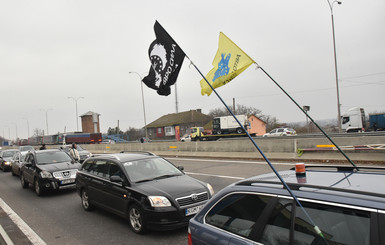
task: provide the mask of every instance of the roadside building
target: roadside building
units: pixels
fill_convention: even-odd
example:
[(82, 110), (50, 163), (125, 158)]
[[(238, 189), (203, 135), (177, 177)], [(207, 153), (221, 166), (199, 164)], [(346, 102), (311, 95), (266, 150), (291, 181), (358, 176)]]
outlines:
[(263, 136), (266, 132), (266, 122), (265, 122), (257, 117), (253, 115), (252, 115), (248, 117), (248, 121), (250, 122), (250, 126), (248, 130), (249, 134), (254, 134), (257, 136)]
[(179, 140), (181, 136), (185, 135), (190, 133), (190, 127), (201, 127), (211, 120), (211, 117), (202, 113), (200, 108), (195, 110), (191, 110), (178, 113), (167, 114), (148, 124), (146, 127), (149, 138), (153, 140), (166, 140), (175, 139)]

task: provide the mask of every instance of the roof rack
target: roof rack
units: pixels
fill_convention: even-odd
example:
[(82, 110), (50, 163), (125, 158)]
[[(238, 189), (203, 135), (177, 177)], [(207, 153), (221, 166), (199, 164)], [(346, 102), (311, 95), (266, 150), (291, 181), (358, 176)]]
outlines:
[[(294, 183), (286, 182), (290, 189), (295, 190), (300, 190), (300, 188), (309, 188), (325, 190), (338, 192), (342, 192), (356, 194), (375, 196), (378, 197), (385, 198), (385, 194), (380, 193), (363, 191), (350, 189), (339, 188), (328, 186), (313, 185), (309, 184), (299, 183)], [(253, 179), (255, 180), (247, 180), (241, 181), (235, 184), (235, 185), (246, 186), (250, 186), (257, 183), (261, 184), (282, 185), (282, 183), (278, 181), (273, 181), (259, 180)], [(353, 165), (352, 168), (354, 168)]]
[[(358, 171), (356, 167), (349, 165), (306, 165), (305, 163), (305, 168), (308, 169), (315, 168), (319, 168), (326, 169), (335, 168), (340, 172), (359, 172), (362, 170), (368, 170), (381, 171), (385, 172), (385, 168), (383, 167), (361, 166), (357, 167), (360, 169)], [(295, 167), (293, 167), (289, 169), (291, 170), (295, 170)]]
[(143, 151), (122, 151), (119, 153), (126, 153), (141, 154), (146, 155), (155, 156), (155, 154), (151, 152)]

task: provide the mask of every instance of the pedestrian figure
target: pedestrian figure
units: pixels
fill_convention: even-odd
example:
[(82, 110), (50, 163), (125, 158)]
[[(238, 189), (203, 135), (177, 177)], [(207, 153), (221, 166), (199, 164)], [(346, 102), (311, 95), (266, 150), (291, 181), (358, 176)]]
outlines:
[(77, 150), (77, 145), (76, 143), (72, 143), (72, 146), (69, 152), (71, 156), (75, 161), (79, 161), (80, 160), (80, 156)]

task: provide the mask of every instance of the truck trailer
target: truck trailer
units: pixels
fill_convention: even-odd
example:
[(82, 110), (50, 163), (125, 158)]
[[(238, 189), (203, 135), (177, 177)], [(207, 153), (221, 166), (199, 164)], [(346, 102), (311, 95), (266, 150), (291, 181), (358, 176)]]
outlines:
[(385, 113), (377, 113), (375, 114), (369, 114), (369, 129), (375, 131), (381, 131), (385, 130)]

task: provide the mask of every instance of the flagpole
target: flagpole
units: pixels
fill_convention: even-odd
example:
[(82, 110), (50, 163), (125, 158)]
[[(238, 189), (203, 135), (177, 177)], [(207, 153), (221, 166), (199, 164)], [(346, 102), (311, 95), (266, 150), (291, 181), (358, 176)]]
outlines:
[(304, 212), (307, 217), (314, 227), (314, 229), (318, 235), (320, 235), (323, 239), (324, 237), (321, 230), (316, 226), (314, 222), (309, 215), (305, 210), (300, 202), (296, 196), (292, 191), (291, 189), (283, 179), (267, 157), (259, 147), (253, 139), (249, 133), (227, 105), (221, 97), (206, 78), (191, 60), (187, 55), (186, 56), (194, 67), (199, 73), (210, 87), (223, 104), (236, 121), (240, 126), (246, 134), (250, 140), (257, 149), (264, 159), (268, 164), (272, 170), (289, 193), (293, 198), (298, 205)]
[(314, 121), (312, 117), (310, 117), (304, 109), (287, 93), (271, 76), (260, 66), (256, 63), (257, 67), (258, 68), (259, 68), (276, 84), (289, 98), (307, 117), (308, 118), (313, 122), (316, 127), (324, 134), (324, 136), (328, 138), (328, 139), (338, 150), (354, 167), (356, 170), (360, 170), (359, 169), (354, 163), (342, 150), (332, 139), (318, 124)]

